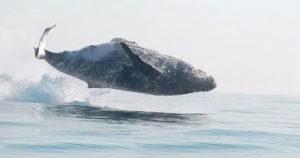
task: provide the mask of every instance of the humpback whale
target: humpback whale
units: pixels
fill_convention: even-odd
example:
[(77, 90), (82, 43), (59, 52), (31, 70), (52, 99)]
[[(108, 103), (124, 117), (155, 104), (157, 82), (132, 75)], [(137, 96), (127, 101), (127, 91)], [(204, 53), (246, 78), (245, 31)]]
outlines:
[(216, 87), (216, 83), (213, 77), (208, 75), (204, 71), (195, 68), (188, 63), (171, 56), (161, 54), (153, 50), (142, 47), (134, 42), (119, 38), (113, 38), (110, 42), (97, 45), (93, 45), (87, 46), (79, 50), (71, 51), (53, 52), (47, 49), (46, 48), (46, 38), (48, 34), (55, 26), (46, 28), (40, 39), (38, 47), (35, 47), (35, 57), (39, 59), (44, 59), (52, 66), (59, 71), (77, 78), (87, 83), (89, 88), (109, 88), (159, 95), (177, 95), (203, 91), (210, 91)]

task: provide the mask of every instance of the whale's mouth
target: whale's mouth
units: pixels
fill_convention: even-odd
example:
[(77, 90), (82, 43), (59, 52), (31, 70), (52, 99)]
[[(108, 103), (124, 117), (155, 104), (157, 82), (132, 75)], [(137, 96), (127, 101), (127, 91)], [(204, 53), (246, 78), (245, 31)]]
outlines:
[(45, 49), (46, 45), (46, 38), (48, 34), (56, 25), (53, 25), (53, 26), (46, 28), (43, 33), (40, 39), (38, 47), (35, 47), (34, 49), (35, 53), (35, 57), (38, 59), (45, 59), (46, 55)]

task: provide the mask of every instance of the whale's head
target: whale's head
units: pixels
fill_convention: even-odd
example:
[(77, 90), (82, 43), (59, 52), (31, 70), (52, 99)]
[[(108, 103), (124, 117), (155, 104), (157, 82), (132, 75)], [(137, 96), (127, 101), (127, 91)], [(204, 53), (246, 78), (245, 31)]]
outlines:
[(196, 69), (191, 65), (182, 61), (180, 62), (178, 62), (176, 66), (176, 70), (174, 74), (175, 77), (174, 77), (177, 81), (179, 90), (181, 94), (197, 92), (209, 91), (217, 87), (215, 80), (214, 77), (213, 77), (209, 75), (205, 72), (199, 69)]
[(200, 91), (209, 91), (215, 89), (217, 85), (215, 80), (214, 77), (211, 76), (207, 74), (201, 70), (196, 70), (196, 71), (193, 76), (191, 81), (193, 86), (193, 88), (192, 86), (193, 91), (197, 92)]

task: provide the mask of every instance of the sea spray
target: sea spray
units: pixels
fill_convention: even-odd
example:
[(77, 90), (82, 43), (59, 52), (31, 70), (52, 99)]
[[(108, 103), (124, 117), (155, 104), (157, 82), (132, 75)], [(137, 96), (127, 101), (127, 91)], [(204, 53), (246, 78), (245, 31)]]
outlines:
[[(84, 89), (84, 84), (78, 88), (81, 84), (76, 83), (77, 87), (73, 85), (76, 80), (70, 82), (71, 79), (64, 77), (58, 76), (54, 77), (47, 74), (42, 75), (40, 80), (36, 82), (24, 79), (17, 80), (13, 77), (9, 75), (4, 74), (0, 76), (0, 99), (3, 100), (26, 102), (44, 103), (49, 104), (59, 104), (71, 101), (84, 100), (81, 94), (85, 94), (79, 89)], [(76, 87), (78, 91), (72, 91)], [(75, 95), (79, 93), (81, 95)]]

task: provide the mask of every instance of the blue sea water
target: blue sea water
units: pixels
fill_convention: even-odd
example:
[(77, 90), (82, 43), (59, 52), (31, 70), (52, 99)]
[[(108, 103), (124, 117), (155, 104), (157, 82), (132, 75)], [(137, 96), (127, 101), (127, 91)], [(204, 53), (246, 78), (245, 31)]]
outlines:
[(200, 93), (176, 96), (157, 96), (107, 89), (87, 89), (85, 85), (79, 85), (83, 82), (73, 83), (74, 79), (69, 80), (61, 77), (50, 77), (45, 74), (39, 82), (30, 82), (18, 81), (7, 75), (2, 74), (0, 88), (0, 157), (10, 158), (35, 157), (61, 157), (65, 158), (74, 157), (166, 157), (174, 158), (179, 157), (273, 157), (300, 157), (300, 96), (237, 94)]
[(87, 157), (91, 158), (108, 157), (143, 157), (166, 157), (171, 158), (184, 157), (189, 158), (210, 157), (217, 158), (250, 157), (275, 158), (300, 157), (300, 96), (266, 95), (199, 93), (177, 96), (153, 96), (120, 91), (106, 90), (106, 92), (95, 96), (93, 101), (88, 102), (72, 102), (60, 103), (40, 102), (32, 103), (25, 100), (0, 100), (0, 158), (20, 158), (24, 157), (37, 158), (55, 158), (59, 157), (68, 158)]

